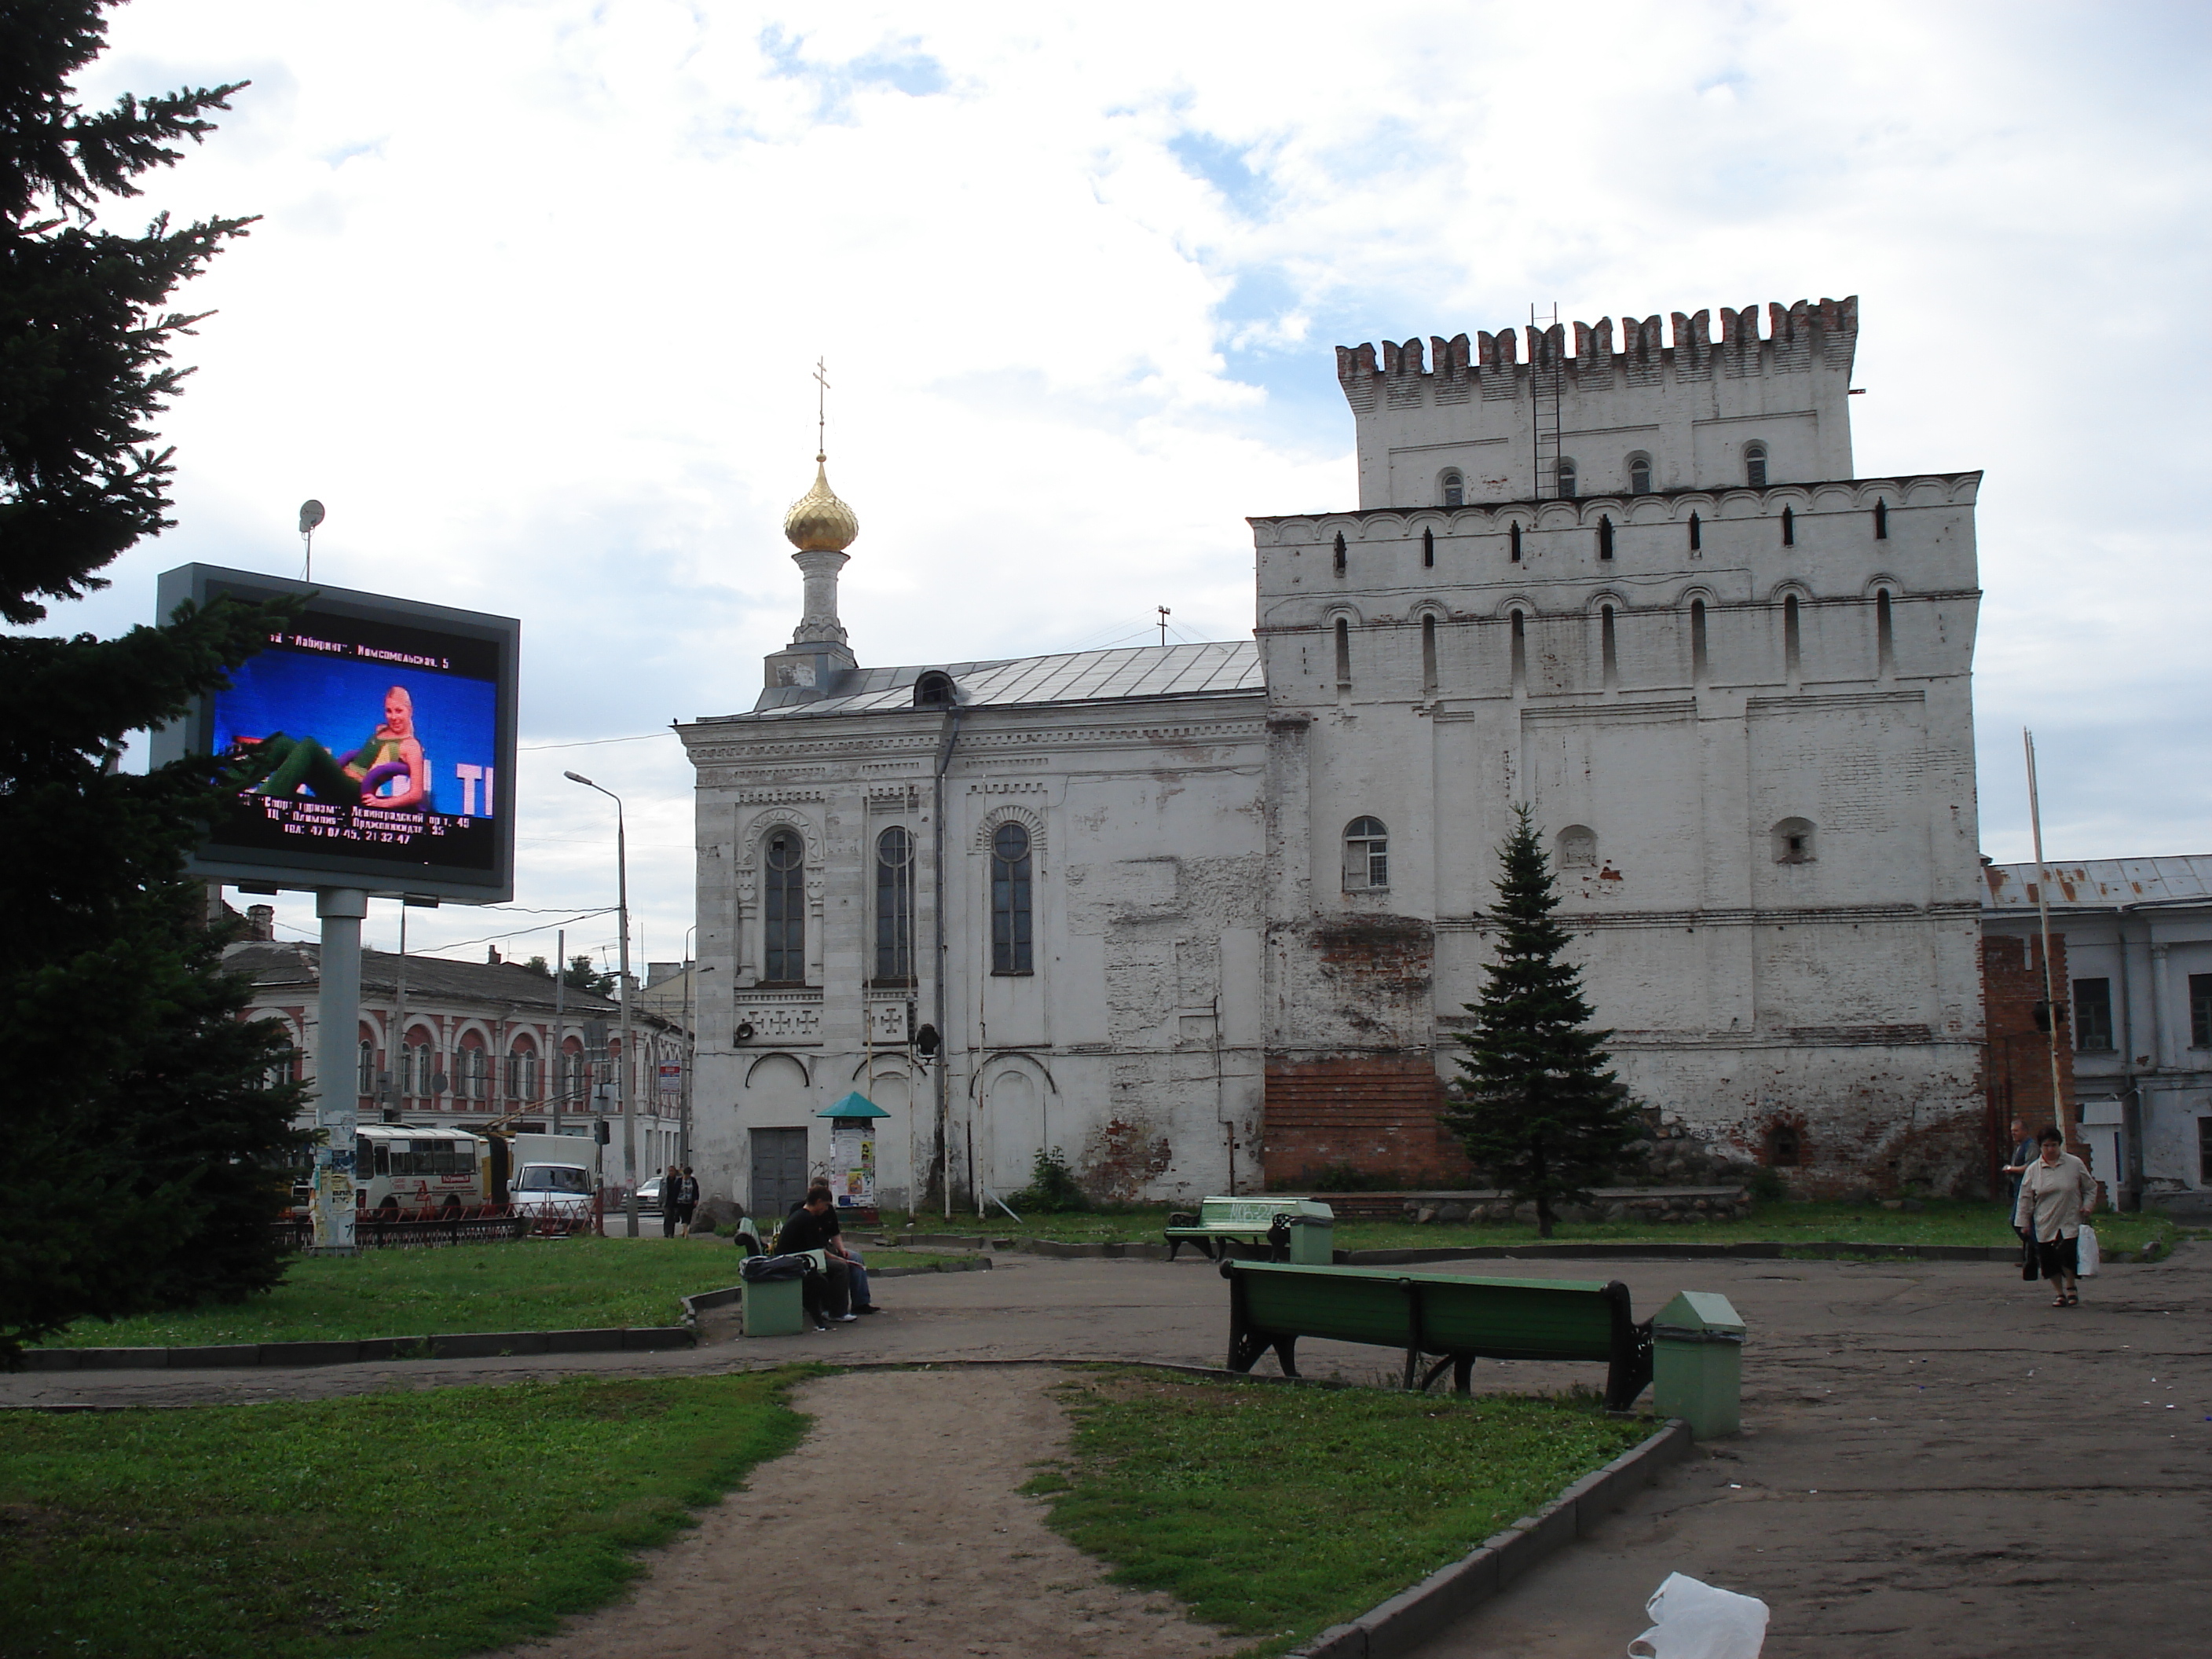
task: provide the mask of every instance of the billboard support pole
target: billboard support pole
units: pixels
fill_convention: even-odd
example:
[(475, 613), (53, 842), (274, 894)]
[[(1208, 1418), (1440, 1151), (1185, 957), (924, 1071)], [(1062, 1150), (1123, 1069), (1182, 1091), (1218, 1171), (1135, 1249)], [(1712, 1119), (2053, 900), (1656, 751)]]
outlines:
[(321, 923), (317, 1053), (317, 1112), (319, 1141), (316, 1152), (313, 1250), (319, 1255), (351, 1255), (356, 1253), (355, 1172), (357, 1122), (357, 1069), (362, 921), (368, 912), (368, 893), (353, 888), (317, 890), (317, 913)]

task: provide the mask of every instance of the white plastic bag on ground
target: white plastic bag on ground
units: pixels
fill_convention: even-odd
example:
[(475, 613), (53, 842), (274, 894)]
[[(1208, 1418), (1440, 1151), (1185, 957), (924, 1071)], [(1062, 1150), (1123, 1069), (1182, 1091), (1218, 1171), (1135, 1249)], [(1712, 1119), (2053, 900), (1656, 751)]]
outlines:
[(2100, 1270), (2100, 1258), (2099, 1241), (2094, 1229), (2087, 1224), (2080, 1226), (2077, 1243), (2077, 1273), (2080, 1277), (2097, 1276)]
[(1645, 1604), (1654, 1625), (1628, 1645), (1629, 1659), (1759, 1659), (1769, 1616), (1769, 1607), (1759, 1599), (1718, 1589), (1679, 1573), (1670, 1574)]

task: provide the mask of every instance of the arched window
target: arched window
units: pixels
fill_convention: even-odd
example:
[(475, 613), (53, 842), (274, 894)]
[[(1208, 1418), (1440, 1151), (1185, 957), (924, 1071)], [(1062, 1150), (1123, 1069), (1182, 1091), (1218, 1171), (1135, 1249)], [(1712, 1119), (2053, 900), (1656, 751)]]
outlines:
[(1887, 499), (1878, 498), (1874, 513), (1874, 532), (1875, 539), (1888, 539)]
[(994, 975), (1025, 975), (1032, 973), (1032, 893), (1030, 840), (1025, 826), (1010, 821), (999, 825), (993, 836), (991, 876)]
[(1815, 825), (1804, 817), (1790, 817), (1777, 822), (1771, 833), (1774, 862), (1784, 864), (1802, 864), (1814, 861)]
[(1702, 546), (1700, 515), (1694, 510), (1688, 520), (1688, 542), (1690, 551), (1699, 551)]
[(456, 1097), (473, 1101), (483, 1101), (489, 1096), (489, 1053), (480, 1044), (462, 1048), (456, 1056), (459, 1071), (454, 1091)]
[(1577, 468), (1573, 459), (1562, 458), (1556, 465), (1557, 493), (1559, 499), (1571, 500), (1577, 497)]
[(1557, 838), (1558, 864), (1562, 868), (1595, 868), (1597, 864), (1597, 838), (1594, 831), (1586, 826), (1577, 824), (1562, 829)]
[(1877, 657), (1878, 673), (1887, 675), (1895, 671), (1893, 624), (1891, 595), (1885, 588), (1876, 593)]
[(1388, 831), (1379, 818), (1360, 816), (1347, 824), (1344, 838), (1344, 885), (1346, 891), (1384, 890), (1389, 887)]
[(1801, 665), (1801, 635), (1800, 603), (1796, 595), (1791, 594), (1785, 598), (1784, 610), (1785, 672), (1793, 681), (1799, 674)]
[(1422, 683), (1424, 690), (1434, 691), (1438, 683), (1437, 618), (1432, 613), (1422, 617)]
[(876, 842), (875, 981), (878, 983), (910, 983), (913, 978), (912, 939), (914, 854), (912, 838), (905, 827), (884, 829)]
[(1693, 683), (1703, 684), (1709, 673), (1706, 605), (1703, 599), (1692, 599), (1691, 609), (1691, 635)]
[(940, 671), (932, 670), (919, 674), (915, 684), (914, 704), (917, 707), (942, 707), (953, 705), (957, 698), (956, 685), (951, 676)]
[(539, 1093), (539, 1075), (538, 1057), (533, 1047), (519, 1045), (507, 1055), (504, 1086), (509, 1101), (527, 1102), (538, 1100)]
[(1629, 488), (1632, 494), (1640, 495), (1650, 493), (1652, 485), (1652, 470), (1650, 459), (1647, 454), (1639, 453), (1630, 456), (1628, 465)]
[(1435, 547), (1433, 529), (1425, 528), (1423, 532), (1423, 564), (1425, 568), (1433, 568), (1435, 562)]
[(1510, 562), (1520, 562), (1522, 556), (1522, 527), (1516, 520), (1510, 525)]
[(1464, 505), (1464, 483), (1462, 474), (1455, 468), (1443, 472), (1441, 477), (1442, 504), (1448, 507), (1457, 507)]
[(1523, 613), (1516, 609), (1510, 615), (1510, 674), (1512, 689), (1517, 692), (1526, 689), (1526, 635)]
[(1608, 604), (1601, 607), (1601, 662), (1602, 684), (1608, 689), (1617, 687), (1619, 680), (1615, 615), (1614, 606)]
[(357, 1094), (369, 1097), (375, 1092), (376, 1084), (374, 1046), (368, 1039), (362, 1039), (358, 1044), (357, 1064)]
[(1747, 482), (1752, 488), (1765, 488), (1768, 481), (1768, 453), (1766, 446), (1759, 441), (1746, 444), (1743, 453)]
[(1795, 546), (1795, 536), (1794, 509), (1785, 505), (1781, 517), (1782, 544), (1786, 547)]
[(799, 830), (786, 826), (769, 832), (764, 847), (763, 945), (763, 981), (771, 983), (803, 984), (805, 978), (805, 890), (804, 841)]
[(1352, 681), (1348, 619), (1339, 617), (1334, 623), (1334, 651), (1336, 683), (1340, 686), (1349, 686)]
[(1344, 534), (1340, 532), (1334, 536), (1333, 547), (1334, 571), (1338, 575), (1345, 575), (1347, 566), (1347, 548)]
[(1601, 515), (1598, 527), (1598, 547), (1599, 557), (1602, 560), (1612, 560), (1614, 553), (1614, 526), (1609, 515)]

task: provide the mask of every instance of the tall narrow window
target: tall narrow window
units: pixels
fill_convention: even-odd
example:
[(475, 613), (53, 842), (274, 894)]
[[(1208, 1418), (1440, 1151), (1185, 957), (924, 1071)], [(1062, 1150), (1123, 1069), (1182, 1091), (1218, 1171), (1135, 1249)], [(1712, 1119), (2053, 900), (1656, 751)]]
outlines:
[(1599, 557), (1602, 560), (1610, 560), (1613, 557), (1614, 544), (1613, 525), (1609, 515), (1601, 515), (1598, 528), (1598, 545)]
[(1650, 459), (1647, 456), (1639, 454), (1632, 458), (1629, 468), (1630, 489), (1632, 494), (1640, 495), (1650, 493), (1652, 475)]
[(1887, 500), (1878, 498), (1874, 513), (1874, 532), (1875, 539), (1888, 539)]
[(1389, 887), (1388, 833), (1383, 823), (1371, 817), (1359, 817), (1346, 826), (1344, 841), (1344, 884), (1346, 891), (1385, 890)]
[(1607, 604), (1601, 609), (1601, 665), (1603, 684), (1609, 689), (1618, 686), (1618, 663), (1614, 607)]
[(805, 981), (805, 911), (804, 842), (798, 830), (781, 828), (769, 833), (765, 848), (765, 890), (763, 901), (763, 979), (769, 983), (800, 984)]
[(1743, 455), (1747, 485), (1755, 488), (1765, 488), (1768, 481), (1768, 452), (1765, 444), (1756, 442), (1745, 445)]
[(1464, 505), (1464, 486), (1462, 475), (1457, 470), (1449, 470), (1443, 474), (1441, 481), (1443, 504), (1448, 507), (1457, 507)]
[(1335, 535), (1334, 542), (1334, 572), (1340, 576), (1346, 574), (1347, 563), (1347, 549), (1344, 535), (1340, 532)]
[(879, 983), (910, 983), (914, 975), (912, 952), (914, 850), (910, 833), (902, 826), (884, 830), (876, 842), (875, 980)]
[(1785, 505), (1781, 517), (1782, 544), (1786, 547), (1795, 545), (1794, 519), (1794, 510)]
[(1688, 520), (1688, 544), (1690, 550), (1696, 551), (1702, 550), (1700, 514), (1693, 511)]
[(2086, 1052), (2111, 1052), (2114, 1046), (2110, 979), (2075, 979), (2072, 985), (2074, 1012), (2074, 1030), (2076, 1049)]
[(362, 1096), (374, 1095), (376, 1087), (374, 1051), (372, 1042), (365, 1039), (358, 1043), (357, 1070), (357, 1093)]
[(2193, 974), (2187, 976), (2191, 1037), (2190, 1046), (2193, 1048), (2212, 1048), (2212, 974)]
[(1019, 823), (1002, 823), (994, 833), (992, 843), (992, 910), (993, 974), (1004, 975), (1025, 975), (1032, 973), (1032, 896), (1030, 844), (1028, 830)]
[(1526, 683), (1526, 641), (1523, 613), (1516, 609), (1510, 615), (1510, 671), (1512, 689), (1516, 691), (1524, 690)]
[(1799, 676), (1801, 660), (1800, 602), (1796, 595), (1792, 594), (1785, 598), (1784, 611), (1784, 642), (1785, 673), (1793, 681)]
[(1878, 590), (1876, 597), (1877, 653), (1878, 672), (1885, 676), (1894, 672), (1894, 653), (1893, 624), (1891, 597), (1887, 590)]
[(1577, 499), (1577, 470), (1575, 461), (1563, 458), (1557, 465), (1556, 473), (1559, 498), (1565, 500)]
[(1510, 562), (1521, 562), (1522, 556), (1522, 528), (1516, 520), (1510, 525)]
[(1425, 529), (1423, 532), (1423, 564), (1425, 568), (1433, 568), (1435, 562), (1435, 546), (1432, 529)]
[(1437, 618), (1433, 614), (1425, 615), (1422, 620), (1422, 684), (1425, 690), (1433, 691), (1438, 685)]
[(1692, 599), (1691, 609), (1691, 637), (1693, 684), (1702, 684), (1707, 678), (1709, 668), (1706, 606), (1704, 599)]
[(1334, 651), (1336, 683), (1340, 686), (1349, 686), (1352, 680), (1348, 619), (1338, 618), (1334, 625)]

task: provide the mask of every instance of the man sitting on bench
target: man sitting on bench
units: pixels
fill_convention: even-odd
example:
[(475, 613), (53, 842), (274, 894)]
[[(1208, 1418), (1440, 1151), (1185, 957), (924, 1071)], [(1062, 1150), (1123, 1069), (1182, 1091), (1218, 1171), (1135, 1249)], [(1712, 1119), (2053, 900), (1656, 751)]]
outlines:
[(869, 1297), (864, 1267), (842, 1244), (832, 1194), (826, 1182), (811, 1187), (801, 1206), (785, 1220), (775, 1249), (785, 1255), (818, 1249), (825, 1252), (826, 1271), (823, 1275), (808, 1274), (802, 1289), (808, 1313), (818, 1328), (826, 1318), (836, 1322), (853, 1322), (859, 1315), (877, 1311)]

